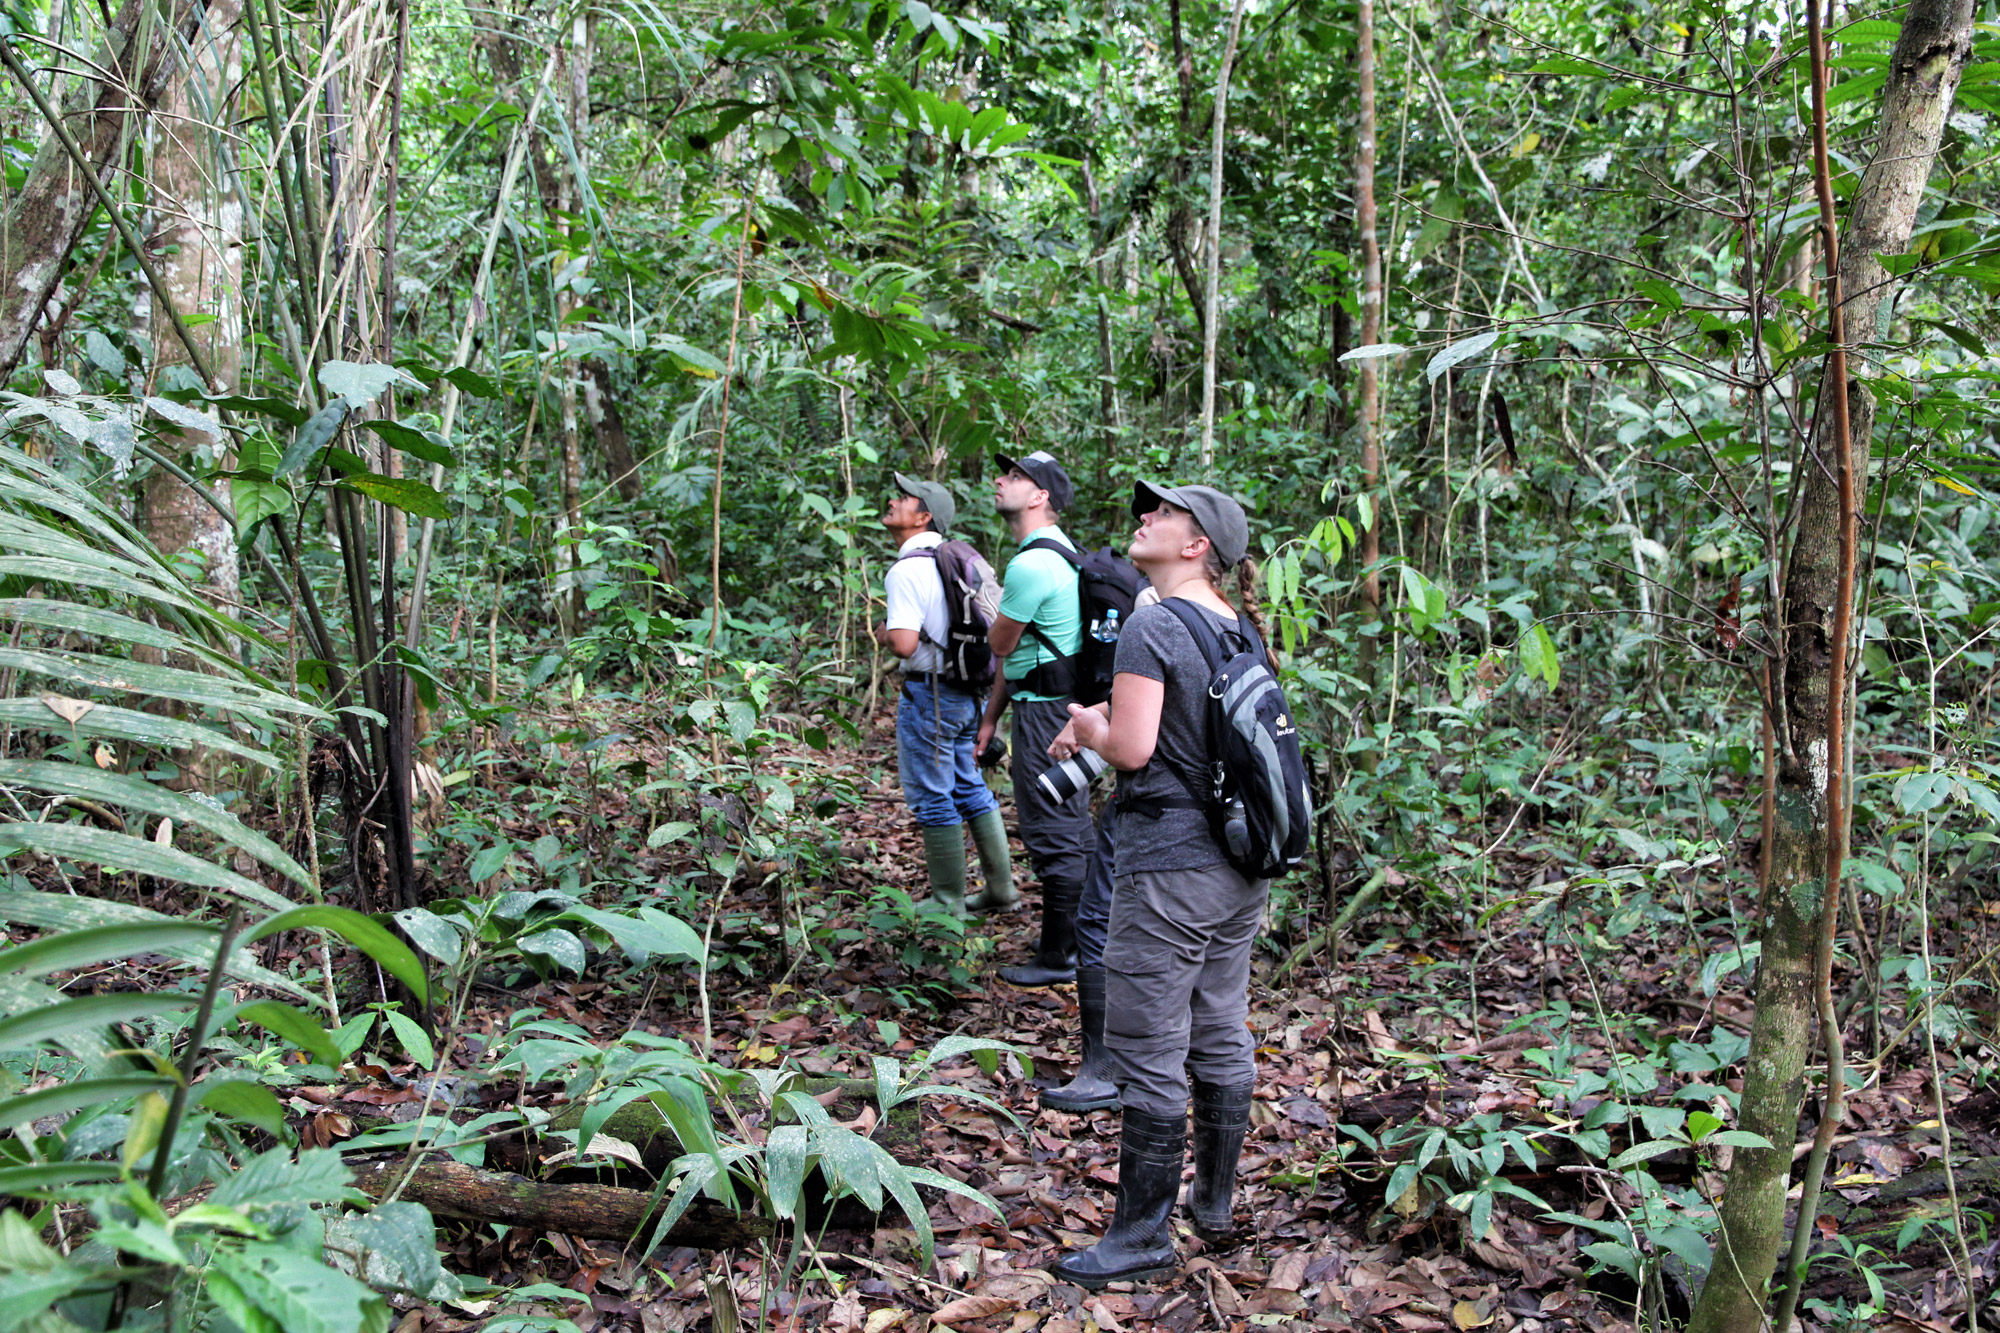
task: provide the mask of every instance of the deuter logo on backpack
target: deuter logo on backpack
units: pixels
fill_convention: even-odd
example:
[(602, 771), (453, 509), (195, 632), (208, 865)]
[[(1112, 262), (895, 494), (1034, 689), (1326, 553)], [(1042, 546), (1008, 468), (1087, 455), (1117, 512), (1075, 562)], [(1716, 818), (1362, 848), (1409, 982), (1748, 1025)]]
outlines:
[[(950, 686), (975, 692), (992, 685), (995, 662), (986, 638), (999, 607), (1002, 586), (992, 566), (967, 542), (949, 539), (939, 545), (910, 552), (898, 559), (929, 558), (935, 562), (945, 595), (947, 626), (945, 642), (934, 645), (941, 650), (940, 674)], [(919, 632), (924, 642), (932, 642), (927, 632)]]
[(1109, 699), (1118, 639), (1123, 625), (1130, 620), (1138, 593), (1147, 584), (1144, 576), (1127, 560), (1109, 547), (1081, 553), (1049, 537), (1027, 543), (1022, 550), (1045, 549), (1055, 551), (1078, 572), (1078, 598), (1083, 635), (1076, 655), (1065, 658), (1033, 624), (1027, 629), (1057, 660), (1036, 668), (1026, 688), (1052, 696), (1071, 694), (1078, 703), (1088, 707)]

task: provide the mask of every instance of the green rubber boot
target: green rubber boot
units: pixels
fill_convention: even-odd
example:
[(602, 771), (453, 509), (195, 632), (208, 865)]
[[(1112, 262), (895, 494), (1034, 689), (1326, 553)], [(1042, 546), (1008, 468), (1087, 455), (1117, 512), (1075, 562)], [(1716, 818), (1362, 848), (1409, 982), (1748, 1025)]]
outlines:
[(980, 914), (1011, 910), (1020, 903), (1020, 894), (1013, 881), (1009, 844), (1003, 816), (998, 808), (975, 817), (969, 824), (982, 869), (983, 891), (967, 905), (969, 911)]
[(967, 881), (967, 869), (963, 823), (946, 826), (927, 826), (922, 829), (927, 872), (931, 892), (928, 902), (942, 908), (955, 917), (964, 918), (966, 910), (965, 896)]

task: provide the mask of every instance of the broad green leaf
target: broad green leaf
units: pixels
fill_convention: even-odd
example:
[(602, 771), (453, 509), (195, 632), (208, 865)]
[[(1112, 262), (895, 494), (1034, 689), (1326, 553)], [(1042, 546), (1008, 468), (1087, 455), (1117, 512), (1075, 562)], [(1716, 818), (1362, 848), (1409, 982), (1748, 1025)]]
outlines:
[(1500, 332), (1496, 330), (1479, 334), (1448, 346), (1435, 355), (1426, 366), (1427, 379), (1433, 383), (1447, 371), (1492, 347), (1499, 340)]
[(191, 1008), (196, 1004), (194, 996), (173, 994), (111, 993), (81, 997), (0, 1019), (0, 1050), (25, 1047), (46, 1041), (58, 1041), (73, 1032), (93, 1030)]
[(284, 1245), (250, 1242), (238, 1249), (218, 1247), (210, 1258), (215, 1268), (238, 1287), (246, 1299), (287, 1333), (387, 1333), (392, 1318), (384, 1299), (361, 1282), (325, 1265), (318, 1257)]
[(342, 478), (337, 485), (389, 506), (419, 517), (446, 520), (450, 518), (450, 510), (445, 497), (426, 482), (409, 478), (394, 478), (370, 472)]
[(314, 705), (261, 687), (172, 667), (83, 653), (0, 648), (0, 665), (92, 687), (233, 710), (262, 721), (268, 712), (283, 712), (317, 718), (321, 711)]
[(1708, 1137), (1705, 1142), (1739, 1148), (1760, 1149), (1772, 1149), (1773, 1145), (1770, 1140), (1754, 1132), (1740, 1129), (1729, 1129), (1715, 1132)]
[(1690, 1140), (1696, 1143), (1701, 1143), (1713, 1132), (1723, 1126), (1724, 1122), (1709, 1112), (1697, 1110), (1689, 1113), (1687, 1124)]
[(118, 1077), (79, 1080), (0, 1100), (0, 1129), (10, 1129), (46, 1117), (63, 1115), (86, 1108), (125, 1100), (149, 1093), (166, 1093), (174, 1086), (169, 1080), (154, 1076), (129, 1075)]
[(384, 1009), (381, 1015), (403, 1047), (423, 1069), (430, 1070), (436, 1063), (436, 1053), (430, 1038), (416, 1022), (407, 1016), (393, 1009)]
[(457, 461), (450, 448), (436, 434), (399, 422), (380, 420), (367, 420), (360, 424), (397, 449), (422, 461), (448, 467), (455, 466)]
[(379, 364), (332, 361), (321, 366), (318, 376), (319, 382), (329, 393), (344, 399), (349, 408), (357, 410), (373, 402), (394, 385), (401, 383), (411, 387), (422, 388), (421, 383), (397, 367)]
[(1620, 1170), (1643, 1161), (1685, 1148), (1686, 1144), (1678, 1140), (1654, 1140), (1638, 1144), (1612, 1158), (1608, 1165), (1613, 1169)]
[(462, 955), (463, 940), (458, 930), (444, 919), (424, 908), (407, 908), (394, 914), (397, 924), (418, 947), (448, 968), (455, 967)]
[[(45, 1189), (61, 1189), (70, 1185), (102, 1182), (119, 1178), (119, 1169), (114, 1163), (100, 1161), (38, 1163), (32, 1165), (0, 1168), (0, 1194), (16, 1197), (30, 1195)], [(169, 1086), (162, 1081), (160, 1087)]]
[(444, 1272), (438, 1256), (434, 1220), (426, 1208), (409, 1200), (381, 1204), (369, 1213), (340, 1219), (340, 1238), (367, 1252), (363, 1275), (374, 1285), (392, 1286), (426, 1299), (454, 1299), (453, 1291), (463, 1294), (457, 1280)]
[(227, 753), (276, 770), (280, 763), (274, 754), (240, 743), (218, 729), (192, 722), (99, 703), (73, 724), (62, 719), (40, 699), (0, 699), (0, 724), (31, 729), (64, 739), (91, 738), (125, 741), (144, 747), (175, 750), (206, 748)]
[(208, 1201), (214, 1204), (252, 1212), (300, 1204), (326, 1203), (362, 1197), (351, 1185), (352, 1173), (334, 1149), (311, 1149), (294, 1154), (289, 1148), (274, 1148), (249, 1160), (219, 1182)]
[(567, 969), (580, 976), (584, 971), (587, 961), (586, 952), (582, 941), (572, 932), (557, 928), (539, 931), (519, 938), (516, 943), (521, 952), (548, 957), (559, 966)]
[(105, 926), (52, 934), (36, 941), (0, 950), (0, 970), (35, 977), (90, 966), (144, 952), (162, 952), (167, 949), (196, 948), (204, 944), (212, 957), (217, 936), (216, 928), (205, 924), (166, 921)]
[(229, 1016), (239, 1021), (254, 1024), (314, 1055), (327, 1064), (337, 1067), (344, 1062), (345, 1055), (321, 1025), (305, 1013), (280, 1001), (253, 1001), (238, 1007)]
[(197, 1103), (228, 1118), (247, 1122), (281, 1140), (289, 1137), (283, 1108), (270, 1090), (261, 1084), (245, 1080), (204, 1081), (193, 1089)]
[(284, 516), (291, 511), (293, 499), (289, 490), (280, 482), (238, 477), (230, 480), (231, 506), (236, 523), (236, 534), (240, 539), (264, 519)]
[(350, 411), (343, 399), (335, 399), (319, 410), (296, 431), (293, 439), (284, 451), (274, 471), (274, 477), (281, 480), (299, 472), (315, 459), (333, 438)]
[(490, 380), (467, 367), (458, 366), (445, 371), (442, 378), (458, 388), (462, 392), (475, 397), (491, 399), (501, 397), (500, 390)]
[(182, 850), (140, 838), (83, 825), (0, 823), (0, 849), (26, 848), (115, 870), (222, 890), (262, 906), (282, 910), (290, 905), (282, 896), (242, 876)]
[(234, 816), (206, 802), (193, 799), (137, 777), (102, 770), (81, 764), (0, 759), (0, 783), (17, 784), (43, 791), (73, 795), (174, 820), (176, 827), (197, 827), (250, 854), (307, 888), (313, 887), (311, 878), (305, 869), (267, 837), (245, 825)]
[(422, 1002), (428, 1002), (428, 989), (423, 965), (413, 952), (388, 930), (373, 919), (348, 909), (330, 905), (311, 905), (289, 909), (263, 921), (245, 935), (245, 942), (250, 943), (281, 931), (300, 929), (320, 929), (336, 935), (363, 952), (406, 986)]
[[(21, 890), (0, 890), (0, 922), (34, 926), (49, 931), (71, 932), (124, 924), (164, 925), (181, 927), (198, 924), (133, 905), (103, 899)], [(256, 963), (240, 939), (225, 966), (229, 975), (267, 989), (281, 991), (323, 1007), (326, 1001), (282, 975)], [(185, 947), (157, 939), (150, 949), (190, 965), (205, 968), (213, 962), (213, 941), (203, 939)]]

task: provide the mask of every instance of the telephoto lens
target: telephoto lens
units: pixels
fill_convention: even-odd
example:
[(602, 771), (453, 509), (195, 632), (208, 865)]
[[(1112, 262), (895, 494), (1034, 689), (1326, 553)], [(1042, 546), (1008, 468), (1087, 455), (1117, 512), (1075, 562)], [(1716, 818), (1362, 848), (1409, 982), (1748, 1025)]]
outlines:
[(1040, 787), (1050, 799), (1058, 803), (1066, 802), (1079, 792), (1086, 790), (1107, 767), (1106, 761), (1094, 751), (1082, 748), (1075, 756), (1044, 771), (1039, 778)]

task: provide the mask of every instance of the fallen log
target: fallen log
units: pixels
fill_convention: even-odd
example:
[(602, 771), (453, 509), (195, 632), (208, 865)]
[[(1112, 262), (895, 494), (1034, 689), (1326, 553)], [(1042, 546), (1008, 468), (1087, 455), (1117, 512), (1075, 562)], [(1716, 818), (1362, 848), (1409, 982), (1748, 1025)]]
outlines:
[[(434, 1216), (531, 1228), (585, 1238), (624, 1242), (649, 1240), (658, 1215), (652, 1192), (601, 1185), (547, 1183), (449, 1161), (432, 1161), (419, 1164), (399, 1196), (424, 1205)], [(732, 1210), (707, 1197), (697, 1198), (662, 1241), (665, 1245), (717, 1250), (752, 1246), (779, 1233), (772, 1220)], [(363, 1164), (356, 1168), (355, 1186), (378, 1200), (387, 1196), (403, 1173), (406, 1164), (399, 1159)]]

